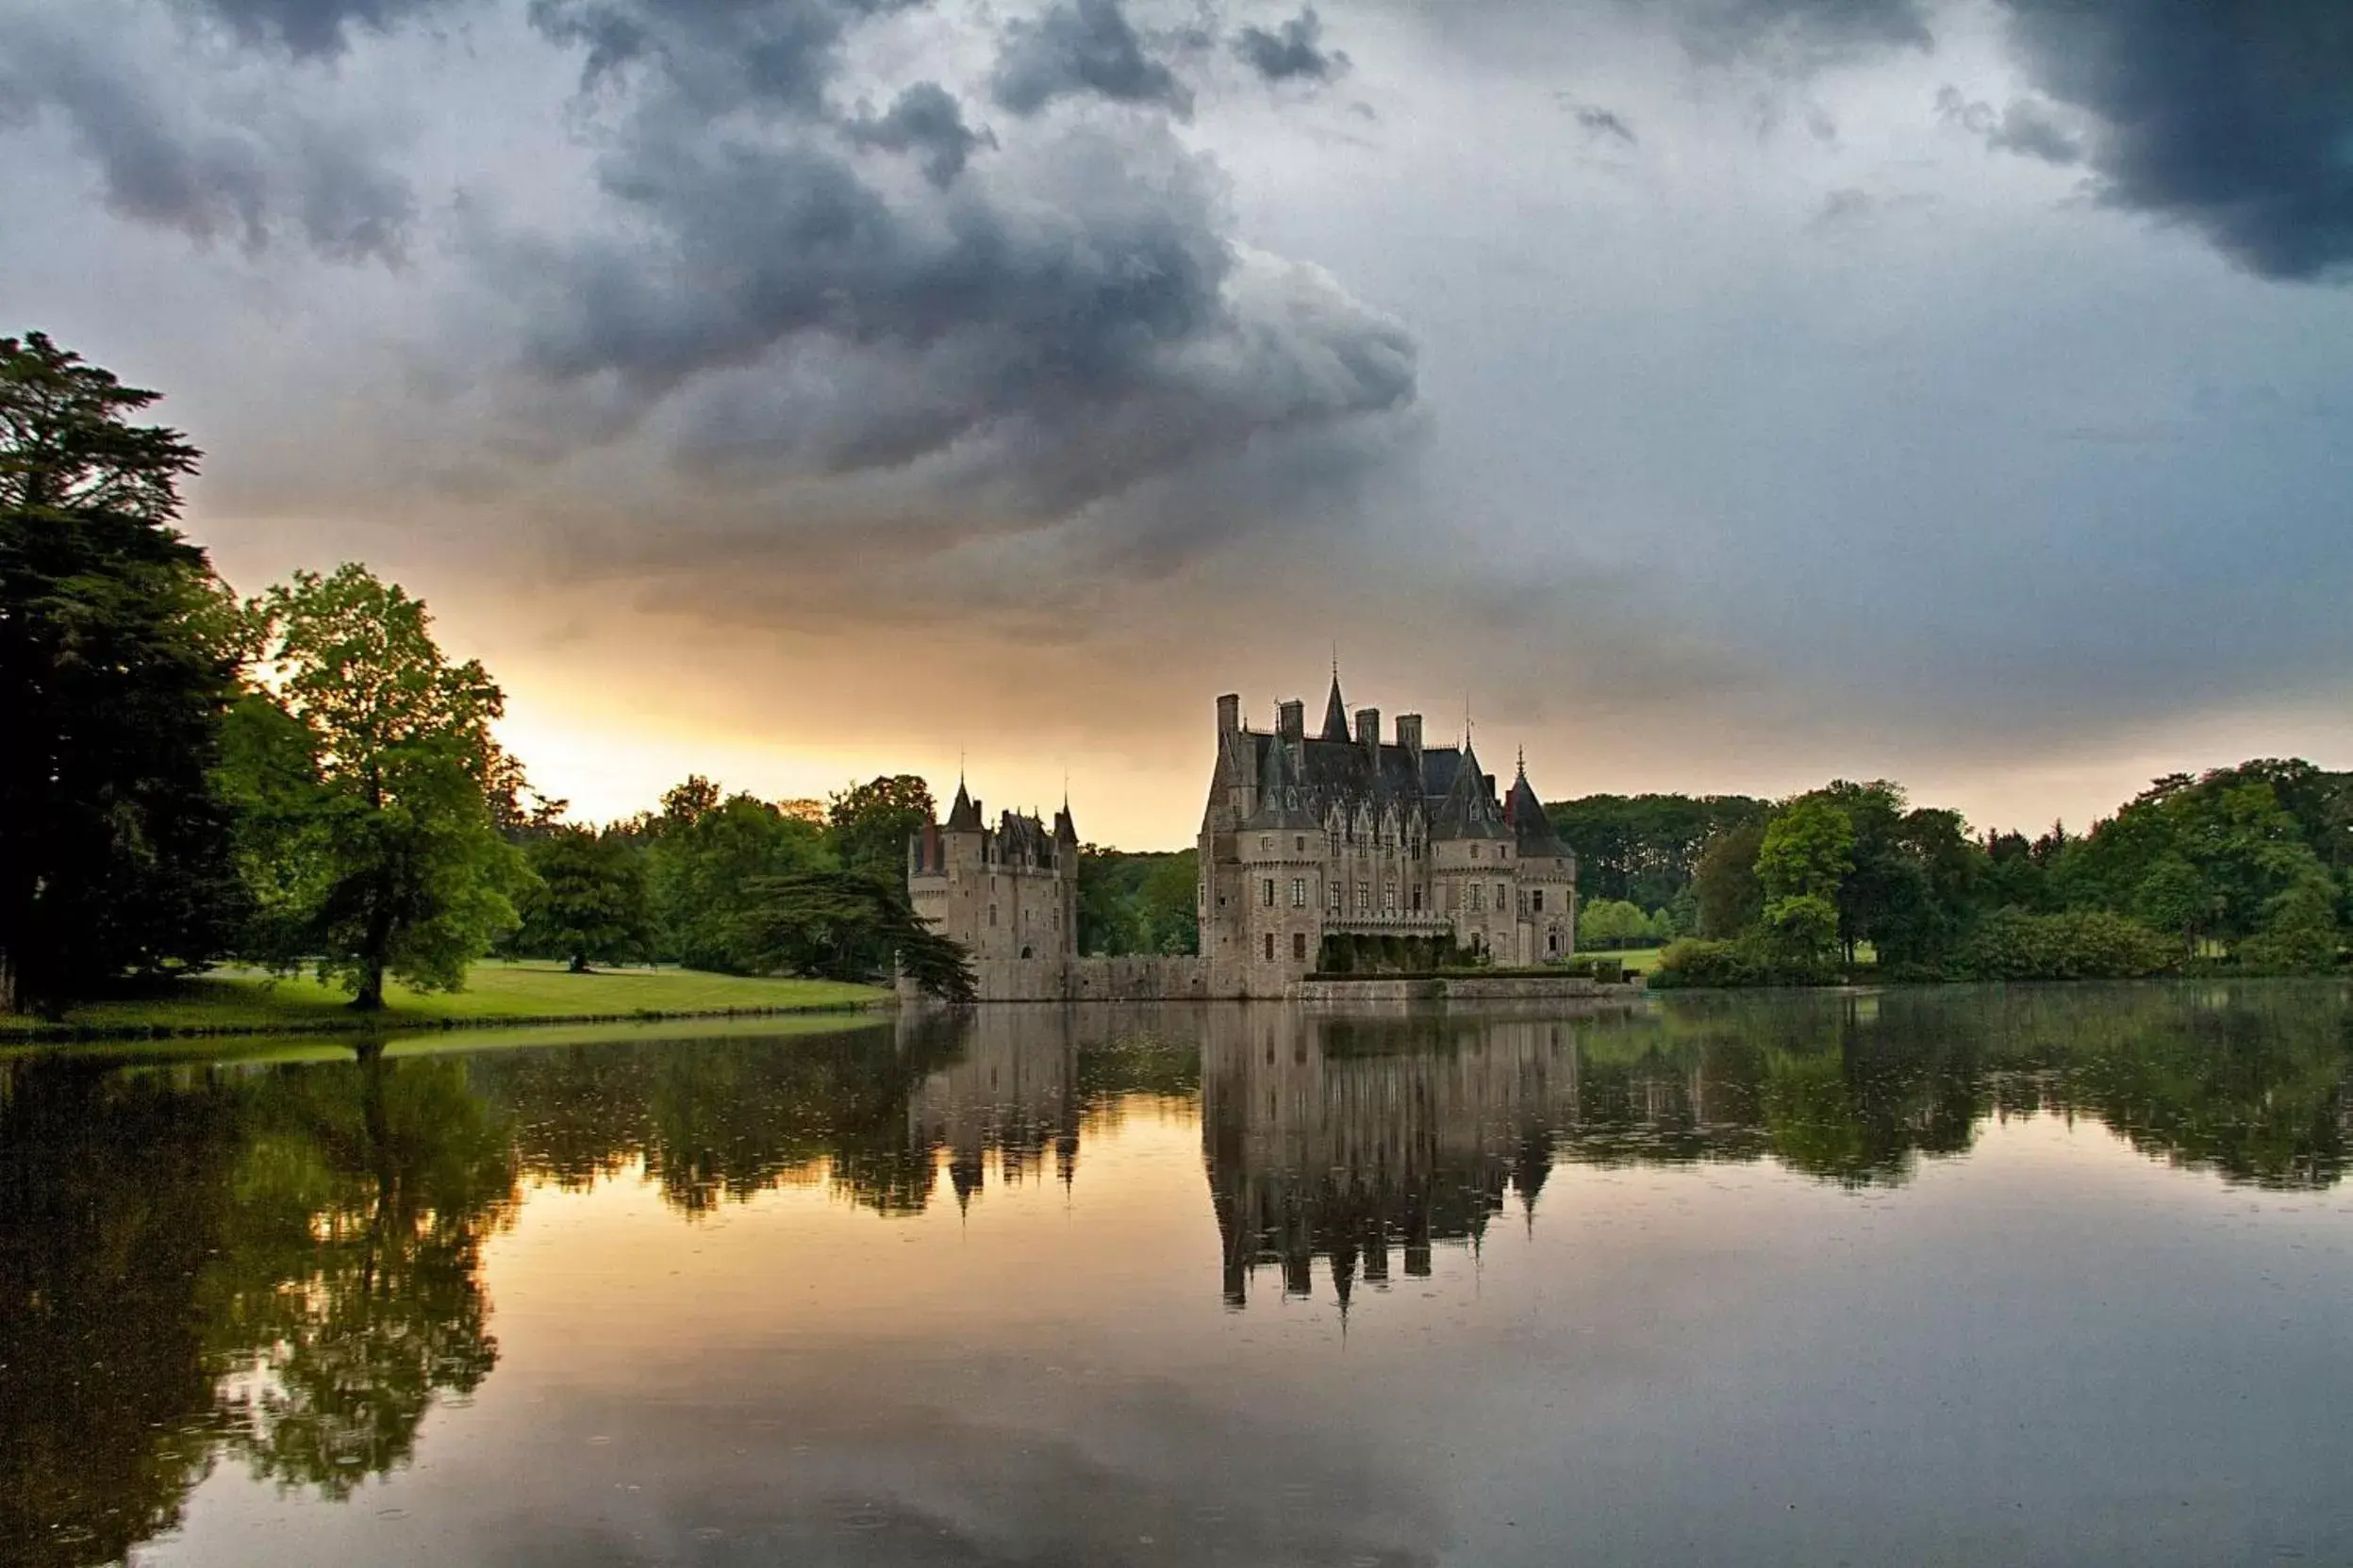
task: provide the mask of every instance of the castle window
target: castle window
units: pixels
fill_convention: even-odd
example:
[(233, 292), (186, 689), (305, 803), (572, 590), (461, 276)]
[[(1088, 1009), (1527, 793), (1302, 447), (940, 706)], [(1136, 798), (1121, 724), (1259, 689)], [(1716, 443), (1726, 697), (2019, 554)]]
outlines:
[(1333, 915), (1337, 916), (1343, 912), (1345, 890), (1345, 884), (1337, 881), (1334, 881), (1328, 886), (1328, 907)]
[(1395, 913), (1397, 909), (1397, 888), (1394, 880), (1388, 880), (1384, 883), (1383, 902), (1384, 913)]
[(1360, 914), (1368, 913), (1370, 906), (1370, 884), (1363, 880), (1355, 883), (1355, 909)]
[(1495, 908), (1500, 912), (1510, 908), (1510, 899), (1506, 884), (1499, 883), (1496, 887)]
[(1295, 835), (1295, 852), (1303, 853), (1305, 850), (1305, 837), (1301, 835)]
[(1264, 957), (1268, 962), (1272, 962), (1275, 956), (1274, 948), (1275, 939), (1272, 933), (1267, 933), (1264, 937)]
[(1307, 957), (1305, 933), (1295, 933), (1293, 936), (1293, 957), (1295, 962), (1304, 962)]
[(1556, 955), (1560, 949), (1560, 936), (1557, 931), (1548, 932), (1548, 952)]
[(1273, 839), (1271, 835), (1262, 835), (1261, 842), (1262, 851), (1271, 851)]
[(1479, 854), (1479, 847), (1475, 844), (1471, 844), (1468, 849), (1468, 857), (1474, 860), (1478, 858)]
[(1305, 908), (1307, 901), (1307, 884), (1305, 877), (1293, 878), (1291, 883), (1291, 908)]
[(988, 925), (993, 928), (998, 925), (998, 906), (992, 902), (988, 907), (987, 916)]
[(1500, 846), (1498, 852), (1500, 859), (1508, 861), (1510, 854), (1510, 846)]
[(1472, 884), (1467, 888), (1468, 900), (1468, 907), (1475, 911), (1483, 909), (1483, 889), (1478, 884)]
[(1544, 894), (1541, 887), (1531, 891), (1531, 906), (1532, 912), (1541, 914), (1544, 910)]
[(1422, 889), (1417, 885), (1410, 889), (1410, 908), (1415, 913), (1420, 913), (1423, 905), (1423, 900)]
[(1274, 879), (1269, 878), (1262, 880), (1262, 904), (1266, 907), (1273, 907), (1276, 901)]

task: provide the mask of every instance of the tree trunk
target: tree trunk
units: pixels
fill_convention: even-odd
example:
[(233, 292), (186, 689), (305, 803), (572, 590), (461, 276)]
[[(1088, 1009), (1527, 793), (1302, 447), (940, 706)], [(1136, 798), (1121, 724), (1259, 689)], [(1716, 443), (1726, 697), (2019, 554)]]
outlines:
[(0, 1015), (13, 1014), (21, 1010), (15, 966), (9, 952), (0, 949)]
[(590, 973), (590, 966), (587, 955), (576, 953), (570, 959), (569, 972), (575, 974)]
[(364, 963), (359, 986), (351, 1005), (356, 1012), (377, 1012), (383, 1010), (384, 966), (380, 962), (371, 960)]

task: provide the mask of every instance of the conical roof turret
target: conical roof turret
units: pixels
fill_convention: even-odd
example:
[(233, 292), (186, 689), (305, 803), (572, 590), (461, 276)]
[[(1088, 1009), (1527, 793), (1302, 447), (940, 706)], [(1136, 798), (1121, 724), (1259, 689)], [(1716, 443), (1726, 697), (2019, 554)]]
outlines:
[(1566, 853), (1543, 806), (1528, 778), (1523, 751), (1519, 756), (1516, 777), (1504, 807), (1505, 818), (1515, 836), (1523, 858), (1556, 856)]
[(979, 806), (969, 795), (964, 780), (960, 776), (957, 791), (945, 825), (949, 831), (979, 832), (982, 825)]
[(1342, 695), (1335, 664), (1333, 673), (1322, 729), (1319, 738), (1328, 741), (1349, 742), (1351, 738), (1348, 712)]
[(1466, 739), (1450, 788), (1439, 806), (1431, 829), (1433, 839), (1501, 838), (1510, 834), (1491, 798), (1483, 773), (1473, 750)]

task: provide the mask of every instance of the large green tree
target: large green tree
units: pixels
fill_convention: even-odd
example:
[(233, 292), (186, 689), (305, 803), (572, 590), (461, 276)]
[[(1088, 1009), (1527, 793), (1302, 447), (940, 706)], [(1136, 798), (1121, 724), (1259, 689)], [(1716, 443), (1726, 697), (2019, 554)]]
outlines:
[(748, 887), (738, 948), (746, 967), (761, 972), (783, 971), (849, 981), (886, 979), (881, 966), (892, 964), (928, 995), (952, 1002), (969, 1002), (976, 997), (976, 983), (966, 949), (916, 916), (902, 880), (892, 881), (857, 871), (828, 869), (757, 880)]
[(388, 975), (423, 989), (459, 989), (469, 965), (518, 923), (512, 900), (530, 881), (520, 852), (500, 834), (494, 797), (510, 788), (514, 771), (490, 733), (505, 700), (479, 662), (452, 663), (435, 641), (425, 604), (349, 563), (328, 576), (302, 572), (250, 605), (270, 699), (238, 707), (237, 760), (267, 759), (267, 767), (234, 777), (231, 786), (264, 826), (247, 862), (274, 868), (268, 897), (282, 899), (284, 917), (264, 934), (288, 946), (263, 955), (289, 968), (313, 956), (323, 977), (341, 980), (361, 1010), (381, 1009)]
[(1854, 869), (1855, 831), (1848, 813), (1823, 794), (1801, 796), (1778, 811), (1765, 828), (1755, 869), (1765, 896), (1763, 925), (1782, 958), (1793, 964), (1814, 964), (1823, 957), (1839, 933), (1838, 893), (1842, 881)]
[(837, 863), (821, 828), (745, 792), (725, 797), (710, 780), (696, 774), (665, 794), (662, 814), (646, 819), (636, 831), (644, 840), (660, 957), (693, 967), (726, 972), (755, 972), (763, 958), (746, 948), (744, 935), (757, 900), (755, 887), (766, 880), (836, 868)]
[(574, 972), (586, 972), (592, 962), (613, 963), (650, 954), (654, 939), (652, 908), (643, 853), (625, 836), (576, 825), (554, 824), (533, 833), (524, 842), (524, 853), (538, 883), (526, 891), (521, 902), (522, 926), (513, 942), (517, 951), (566, 959)]
[(936, 819), (936, 807), (926, 782), (918, 775), (880, 776), (831, 797), (826, 822), (841, 867), (883, 878), (904, 880), (908, 837)]
[(1697, 797), (1667, 794), (1627, 796), (1602, 794), (1549, 804), (1545, 809), (1557, 834), (1578, 855), (1580, 893), (1586, 898), (1632, 901), (1649, 910), (1674, 904), (1690, 889), (1707, 847), (1725, 833), (1763, 821), (1771, 810), (1765, 801), (1743, 796)]
[(234, 621), (204, 552), (176, 532), (180, 482), (195, 471), (199, 454), (175, 430), (131, 422), (158, 394), (132, 388), (39, 334), (0, 339), (0, 1008), (52, 1005), (126, 971), (209, 958), (223, 942), (234, 896), (226, 811), (207, 786), (224, 715), (236, 693)]

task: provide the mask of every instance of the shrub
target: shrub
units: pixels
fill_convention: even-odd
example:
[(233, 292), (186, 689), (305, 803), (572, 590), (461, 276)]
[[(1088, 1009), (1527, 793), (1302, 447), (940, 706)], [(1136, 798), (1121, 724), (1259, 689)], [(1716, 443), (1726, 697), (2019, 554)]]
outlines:
[(2180, 962), (2179, 944), (2132, 919), (2100, 911), (2034, 916), (2013, 906), (1987, 916), (1961, 948), (1953, 968), (1960, 978), (1978, 980), (2042, 980), (2138, 978), (2167, 972)]
[(1663, 950), (1649, 981), (1653, 988), (1732, 987), (1765, 983), (1761, 967), (1748, 945), (1739, 941), (1684, 938), (1669, 944)]

